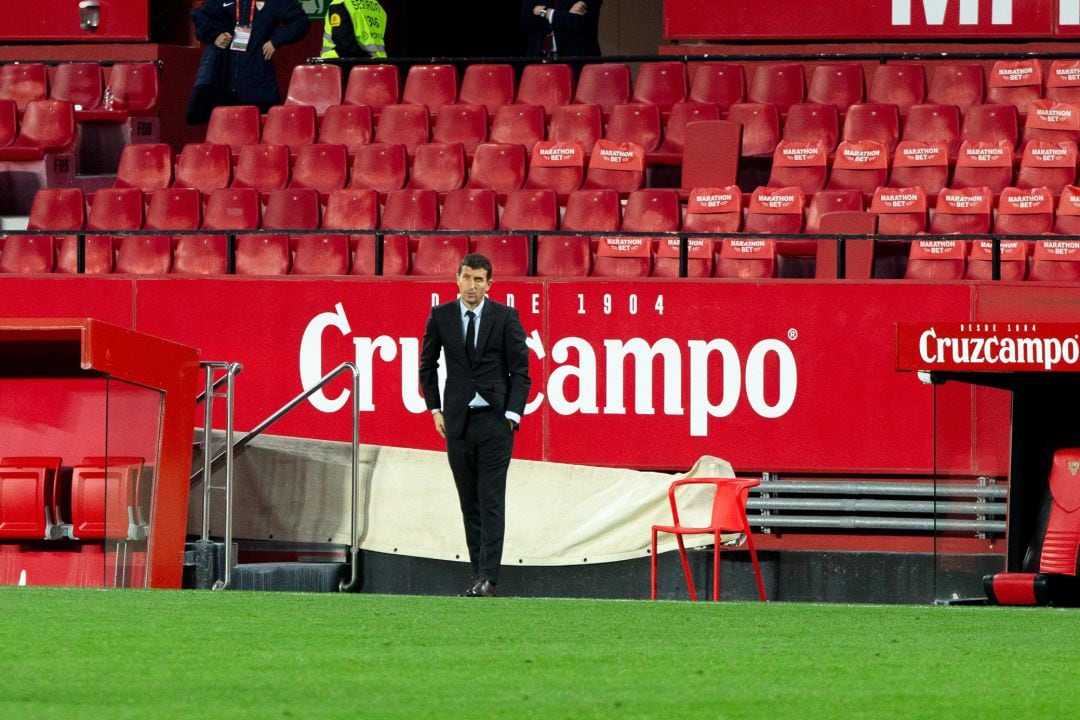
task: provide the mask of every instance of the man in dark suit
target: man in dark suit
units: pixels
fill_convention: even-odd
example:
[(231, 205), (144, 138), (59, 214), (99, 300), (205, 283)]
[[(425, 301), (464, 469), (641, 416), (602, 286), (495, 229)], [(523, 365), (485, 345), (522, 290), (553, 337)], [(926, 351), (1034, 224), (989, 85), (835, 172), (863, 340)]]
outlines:
[[(476, 581), (463, 593), (471, 597), (495, 597), (503, 546), (506, 475), (513, 447), (513, 434), (522, 418), (530, 386), (527, 340), (516, 310), (485, 297), (492, 284), (492, 265), (486, 257), (471, 253), (461, 261), (456, 279), (460, 295), (458, 299), (433, 307), (426, 325), (420, 357), (419, 380), (427, 407), (431, 410), (436, 430), (446, 439), (448, 458), (459, 496), (469, 554)], [(446, 365), (445, 394), (440, 396), (438, 370), (441, 351)]]
[(598, 39), (598, 22), (602, 0), (523, 0), (521, 10), (521, 25), (528, 34), (527, 56), (534, 57), (596, 57), (601, 55)]

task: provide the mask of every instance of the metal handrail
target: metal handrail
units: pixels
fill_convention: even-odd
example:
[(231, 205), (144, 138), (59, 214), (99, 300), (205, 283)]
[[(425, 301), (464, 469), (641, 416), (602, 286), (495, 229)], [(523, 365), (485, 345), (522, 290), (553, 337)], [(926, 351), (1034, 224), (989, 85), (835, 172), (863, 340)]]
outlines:
[[(202, 468), (191, 475), (191, 481), (201, 476), (207, 478), (203, 488), (202, 527), (200, 537), (201, 541), (209, 541), (210, 496), (211, 490), (216, 489), (209, 480), (212, 463), (211, 450), (211, 438), (213, 418), (213, 401), (217, 396), (217, 391), (223, 384), (227, 385), (225, 396), (227, 407), (226, 437), (230, 440), (233, 429), (235, 377), (243, 370), (243, 365), (237, 362), (205, 361), (199, 363), (204, 371), (205, 390), (196, 397), (196, 404), (204, 402), (203, 448), (202, 453), (203, 457)], [(233, 470), (231, 453), (226, 458), (226, 478), (231, 477)], [(212, 380), (215, 370), (227, 371), (216, 381)]]
[[(226, 511), (224, 541), (226, 549), (226, 561), (222, 580), (215, 582), (212, 589), (217, 590), (227, 589), (231, 583), (232, 565), (231, 549), (233, 536), (233, 492), (232, 459), (235, 452), (240, 450), (274, 423), (338, 376), (347, 371), (352, 374), (352, 447), (351, 480), (352, 491), (350, 541), (350, 559), (351, 571), (349, 581), (339, 583), (340, 592), (349, 592), (355, 589), (359, 582), (359, 550), (357, 527), (357, 518), (359, 511), (359, 414), (360, 376), (358, 367), (352, 362), (343, 362), (309, 388), (295, 397), (269, 416), (252, 430), (234, 442), (232, 436), (232, 406), (230, 402), (225, 450), (210, 461), (210, 467), (222, 458), (226, 458)], [(205, 484), (209, 484), (209, 469), (206, 469)], [(196, 478), (204, 472), (201, 468), (191, 478)]]

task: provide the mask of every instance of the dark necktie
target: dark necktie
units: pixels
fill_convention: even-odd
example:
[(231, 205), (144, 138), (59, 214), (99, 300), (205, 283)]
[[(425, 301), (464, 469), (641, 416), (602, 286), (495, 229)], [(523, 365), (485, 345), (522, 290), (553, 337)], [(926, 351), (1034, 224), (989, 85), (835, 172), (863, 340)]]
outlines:
[(466, 355), (471, 365), (473, 361), (474, 346), (475, 344), (475, 313), (470, 310), (465, 313), (468, 320), (465, 338), (465, 345)]

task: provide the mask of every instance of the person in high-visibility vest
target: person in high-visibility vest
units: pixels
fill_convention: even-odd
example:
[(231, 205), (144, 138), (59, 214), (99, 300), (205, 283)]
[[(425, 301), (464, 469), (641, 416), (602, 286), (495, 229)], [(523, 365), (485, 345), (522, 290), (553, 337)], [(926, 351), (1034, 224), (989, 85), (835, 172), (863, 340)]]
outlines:
[(387, 56), (385, 47), (386, 13), (377, 0), (333, 0), (328, 8), (324, 26), (323, 46), (321, 54), (321, 58), (360, 58), (369, 57), (382, 58)]

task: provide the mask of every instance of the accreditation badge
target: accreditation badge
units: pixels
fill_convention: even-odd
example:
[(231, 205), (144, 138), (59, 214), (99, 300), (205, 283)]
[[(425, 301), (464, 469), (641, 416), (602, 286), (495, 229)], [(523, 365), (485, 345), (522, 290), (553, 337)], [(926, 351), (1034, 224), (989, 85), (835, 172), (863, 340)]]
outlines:
[(250, 25), (237, 25), (234, 30), (233, 39), (229, 49), (242, 52), (247, 50), (250, 41), (252, 29)]

